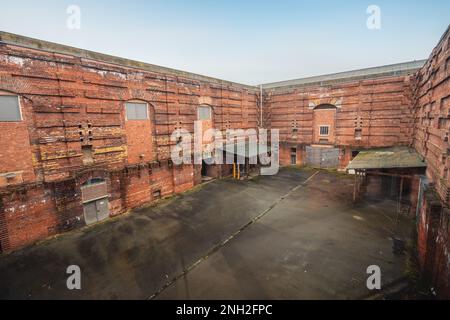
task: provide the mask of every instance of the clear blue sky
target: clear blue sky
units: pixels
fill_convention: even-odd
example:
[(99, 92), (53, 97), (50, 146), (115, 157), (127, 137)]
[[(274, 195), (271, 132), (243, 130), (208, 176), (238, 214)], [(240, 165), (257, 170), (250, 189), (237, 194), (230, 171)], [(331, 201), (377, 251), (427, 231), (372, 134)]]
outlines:
[[(126, 1), (110, 0), (40, 0), (15, 0), (2, 2), (0, 13), (0, 30), (151, 63), (243, 83), (256, 84), (323, 74), (427, 58), (450, 22), (450, 0), (339, 0), (292, 1), (236, 0), (130, 0)], [(381, 8), (381, 29), (376, 31), (366, 28), (367, 7), (373, 4)], [(66, 11), (70, 4), (78, 5), (81, 10), (81, 30), (69, 30), (66, 26), (68, 15)]]

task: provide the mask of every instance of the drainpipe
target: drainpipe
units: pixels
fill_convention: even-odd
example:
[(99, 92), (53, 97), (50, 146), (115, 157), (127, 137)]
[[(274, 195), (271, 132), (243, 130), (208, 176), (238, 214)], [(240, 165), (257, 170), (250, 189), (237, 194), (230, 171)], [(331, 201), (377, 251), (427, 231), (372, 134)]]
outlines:
[(260, 85), (260, 127), (263, 128), (263, 87), (264, 86)]

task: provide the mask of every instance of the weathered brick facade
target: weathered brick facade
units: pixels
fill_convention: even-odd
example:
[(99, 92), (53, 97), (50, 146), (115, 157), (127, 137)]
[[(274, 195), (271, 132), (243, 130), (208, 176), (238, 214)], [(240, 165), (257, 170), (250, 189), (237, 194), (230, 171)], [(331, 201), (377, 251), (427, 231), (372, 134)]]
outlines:
[[(204, 123), (206, 128), (213, 126), (217, 129), (255, 129), (261, 126), (281, 130), (280, 160), (282, 165), (306, 163), (308, 147), (338, 149), (338, 167), (345, 168), (356, 151), (368, 148), (402, 145), (412, 146), (427, 160), (429, 180), (436, 191), (440, 211), (424, 197), (419, 224), (419, 255), (423, 268), (434, 274), (442, 296), (449, 295), (449, 222), (448, 215), (450, 176), (449, 172), (450, 90), (449, 78), (450, 62), (450, 35), (448, 29), (427, 62), (421, 61), (314, 78), (263, 85), (262, 111), (260, 107), (260, 88), (230, 82), (68, 47), (0, 32), (0, 95), (15, 95), (19, 96), (22, 121), (0, 123), (0, 129), (3, 135), (0, 144), (0, 251), (9, 251), (61, 232), (85, 225), (83, 193), (82, 189), (92, 181), (103, 181), (106, 185), (109, 215), (114, 216), (171, 194), (186, 191), (201, 182), (201, 165), (176, 166), (170, 161), (171, 135), (176, 128), (193, 132), (199, 106), (206, 105), (212, 107), (212, 121)], [(126, 102), (147, 103), (149, 120), (127, 120), (125, 106)], [(209, 167), (212, 176), (227, 175), (230, 166)]]
[(450, 173), (450, 145), (449, 141), (450, 131), (450, 29), (448, 29), (442, 37), (438, 45), (433, 51), (425, 66), (416, 74), (413, 82), (414, 96), (414, 127), (413, 144), (415, 149), (425, 157), (427, 164), (427, 176), (431, 184), (426, 190), (419, 217), (418, 234), (418, 243), (419, 259), (422, 269), (433, 284), (440, 297), (450, 299)]
[(444, 35), (438, 45), (433, 51), (429, 59), (425, 65), (415, 76), (413, 85), (414, 91), (414, 147), (418, 151), (426, 158), (428, 167), (427, 174), (435, 184), (436, 189), (442, 198), (450, 206), (450, 162), (449, 158), (450, 154), (450, 145), (449, 141), (450, 135), (450, 31), (448, 30)]
[[(344, 168), (351, 159), (351, 151), (367, 148), (401, 145), (410, 145), (412, 138), (414, 117), (412, 107), (410, 84), (412, 75), (418, 69), (412, 68), (397, 75), (375, 76), (371, 79), (345, 78), (320, 84), (316, 82), (270, 88), (266, 89), (266, 120), (269, 127), (280, 129), (281, 140), (286, 143), (282, 147), (281, 164), (290, 164), (290, 158), (286, 157), (288, 148), (298, 147), (302, 155), (298, 158), (298, 164), (304, 164), (304, 146), (311, 145), (319, 145), (336, 146), (340, 148), (340, 167)], [(320, 137), (319, 127), (324, 125), (329, 127), (329, 135)], [(321, 106), (331, 106), (322, 110)]]
[[(14, 249), (46, 237), (84, 224), (81, 186), (90, 179), (104, 179), (107, 183), (110, 215), (116, 215), (152, 201), (154, 196), (161, 197), (185, 191), (201, 181), (198, 177), (200, 170), (192, 165), (173, 166), (170, 161), (170, 136), (175, 129), (184, 129), (192, 133), (197, 115), (197, 108), (201, 103), (212, 106), (215, 128), (222, 129), (258, 128), (257, 88), (102, 55), (7, 34), (0, 34), (0, 93), (6, 95), (19, 95), (23, 121), (17, 122), (0, 122), (0, 129), (3, 135), (0, 144), (0, 173), (18, 173), (13, 180), (1, 180), (0, 242), (2, 251)], [(128, 101), (141, 101), (149, 104), (149, 120), (126, 121), (124, 104)], [(87, 164), (84, 160), (84, 151), (91, 152), (92, 162)]]

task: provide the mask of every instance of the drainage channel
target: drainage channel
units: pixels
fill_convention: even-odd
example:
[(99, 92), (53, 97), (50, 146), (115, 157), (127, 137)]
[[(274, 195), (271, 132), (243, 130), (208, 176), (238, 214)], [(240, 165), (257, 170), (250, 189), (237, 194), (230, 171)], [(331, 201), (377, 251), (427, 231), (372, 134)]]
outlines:
[(173, 278), (169, 281), (152, 295), (147, 299), (152, 300), (156, 298), (163, 292), (168, 288), (172, 286), (177, 281), (185, 276), (191, 271), (207, 259), (226, 245), (237, 236), (252, 225), (268, 214), (273, 208), (292, 194), (312, 180), (321, 171), (317, 171), (313, 174), (306, 180), (292, 189), (287, 193), (275, 201), (272, 205), (239, 229), (229, 237), (216, 245), (209, 250), (206, 255), (202, 257), (188, 267), (181, 273)]

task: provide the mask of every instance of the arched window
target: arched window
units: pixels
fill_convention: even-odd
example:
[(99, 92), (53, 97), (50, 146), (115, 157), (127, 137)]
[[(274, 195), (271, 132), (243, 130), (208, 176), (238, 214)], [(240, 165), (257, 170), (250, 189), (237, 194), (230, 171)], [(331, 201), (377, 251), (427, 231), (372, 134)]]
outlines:
[(338, 108), (334, 105), (330, 104), (321, 104), (314, 108), (314, 110), (333, 110)]
[(103, 178), (92, 178), (88, 180), (81, 186), (86, 187), (103, 183), (106, 183), (106, 180)]
[(206, 105), (202, 105), (198, 107), (198, 120), (205, 120), (207, 121), (212, 119), (212, 109), (210, 106)]

